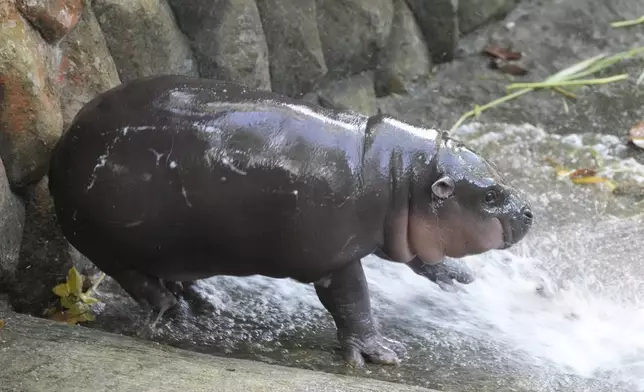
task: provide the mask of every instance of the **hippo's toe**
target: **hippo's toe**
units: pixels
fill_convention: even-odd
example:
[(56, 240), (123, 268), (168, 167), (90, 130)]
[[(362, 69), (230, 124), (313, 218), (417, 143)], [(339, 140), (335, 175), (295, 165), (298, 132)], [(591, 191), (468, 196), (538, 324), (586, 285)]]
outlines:
[(400, 363), (402, 359), (407, 358), (407, 351), (405, 347), (401, 342), (377, 334), (366, 337), (359, 337), (351, 336), (346, 338), (341, 342), (343, 346), (343, 355), (348, 364), (355, 367), (363, 367), (365, 363), (365, 358), (372, 363), (380, 364), (395, 365)]
[(457, 259), (446, 259), (440, 263), (431, 265), (423, 263), (418, 257), (406, 264), (416, 273), (439, 285), (442, 290), (454, 293), (457, 289), (453, 282), (455, 280), (460, 283), (465, 284), (472, 283), (475, 279), (473, 271), (462, 261)]

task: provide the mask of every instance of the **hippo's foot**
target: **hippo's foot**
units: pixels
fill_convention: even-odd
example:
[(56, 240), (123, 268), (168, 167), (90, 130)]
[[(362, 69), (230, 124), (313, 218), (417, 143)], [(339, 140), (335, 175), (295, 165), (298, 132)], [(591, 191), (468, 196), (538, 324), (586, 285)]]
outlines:
[(416, 273), (439, 285), (442, 290), (454, 293), (457, 289), (453, 282), (455, 280), (460, 283), (465, 284), (469, 284), (475, 280), (473, 271), (462, 261), (455, 259), (446, 259), (439, 263), (431, 265), (425, 263), (417, 257), (416, 257), (406, 264)]
[(403, 344), (383, 336), (378, 331), (372, 317), (369, 293), (367, 284), (360, 260), (356, 260), (336, 270), (329, 276), (315, 283), (315, 287), (318, 297), (324, 306), (333, 316), (337, 329), (338, 338), (341, 345), (344, 359), (351, 365), (358, 367), (363, 367), (366, 359), (373, 363), (395, 365), (407, 356), (407, 351)]
[(373, 335), (359, 336), (339, 336), (344, 359), (352, 366), (359, 367), (363, 367), (365, 362), (364, 357), (372, 363), (394, 365), (400, 363), (402, 359), (407, 357), (407, 351), (404, 345), (400, 342), (381, 335), (376, 331)]
[[(165, 312), (177, 305), (178, 301), (171, 291), (167, 289), (160, 279), (146, 275), (133, 270), (106, 271), (139, 305), (146, 305), (152, 308), (152, 315), (144, 325), (143, 330), (138, 334), (147, 334), (147, 329), (153, 329), (157, 322), (161, 319)], [(156, 317), (153, 316), (156, 312)]]
[(166, 281), (165, 286), (178, 298), (183, 298), (191, 306), (192, 310), (199, 314), (209, 314), (215, 312), (216, 308), (211, 302), (195, 289), (196, 283), (195, 281)]

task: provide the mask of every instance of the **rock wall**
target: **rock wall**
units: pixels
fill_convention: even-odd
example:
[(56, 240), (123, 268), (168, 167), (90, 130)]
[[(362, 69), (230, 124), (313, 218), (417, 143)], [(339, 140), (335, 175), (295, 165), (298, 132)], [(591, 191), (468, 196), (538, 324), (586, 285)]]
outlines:
[(497, 0), (488, 6), (476, 1), (451, 0), (233, 0), (4, 0), (0, 2), (0, 258), (0, 291), (13, 291), (26, 311), (30, 304), (41, 303), (51, 295), (51, 287), (71, 263), (69, 247), (56, 230), (46, 187), (48, 160), (55, 143), (81, 107), (96, 95), (126, 81), (145, 76), (170, 73), (229, 80), (295, 97), (303, 96), (322, 105), (376, 113), (375, 97), (393, 93), (404, 94), (418, 81), (430, 78), (433, 64), (453, 60), (458, 44), (458, 21), (462, 16), (469, 31), (509, 11), (517, 0)]

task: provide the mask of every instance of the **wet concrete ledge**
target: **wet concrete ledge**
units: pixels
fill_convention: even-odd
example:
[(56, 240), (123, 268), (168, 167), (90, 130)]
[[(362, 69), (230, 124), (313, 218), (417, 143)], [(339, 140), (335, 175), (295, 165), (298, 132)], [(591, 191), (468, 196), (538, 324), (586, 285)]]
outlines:
[(217, 357), (183, 350), (150, 342), (79, 326), (75, 327), (11, 312), (5, 307), (0, 306), (0, 318), (6, 324), (0, 331), (0, 392), (53, 392), (57, 391), (74, 392), (132, 392), (157, 392), (174, 391), (197, 392), (287, 392), (296, 391), (319, 392), (362, 392), (367, 391), (406, 392), (433, 392), (428, 389), (362, 378), (331, 374), (267, 364), (253, 361)]

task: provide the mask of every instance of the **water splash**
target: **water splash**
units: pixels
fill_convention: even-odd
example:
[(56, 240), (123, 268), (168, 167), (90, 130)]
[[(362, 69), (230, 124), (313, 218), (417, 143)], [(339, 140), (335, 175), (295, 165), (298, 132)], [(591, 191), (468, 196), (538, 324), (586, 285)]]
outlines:
[[(395, 327), (411, 340), (436, 344), (436, 335), (429, 326), (445, 332), (452, 348), (458, 350), (475, 341), (497, 351), (509, 350), (520, 354), (511, 356), (529, 366), (546, 369), (543, 376), (553, 368), (562, 373), (629, 384), (633, 390), (644, 391), (644, 319), (641, 305), (644, 295), (644, 269), (643, 248), (637, 241), (644, 238), (644, 226), (641, 219), (603, 221), (591, 226), (587, 223), (552, 229), (540, 228), (510, 251), (494, 251), (465, 259), (477, 273), (477, 280), (454, 294), (448, 294), (404, 267), (369, 256), (363, 262), (372, 294), (374, 312), (379, 321)], [(290, 331), (310, 332), (319, 327), (326, 314), (310, 285), (255, 276), (247, 278), (216, 277), (201, 283), (203, 292), (222, 308), (233, 314), (238, 330), (249, 332), (249, 323), (270, 325), (270, 330), (228, 337), (238, 342), (248, 339), (261, 342), (275, 341), (283, 333)], [(469, 354), (461, 356), (461, 361), (473, 361)], [(236, 299), (229, 293), (245, 293)]]

